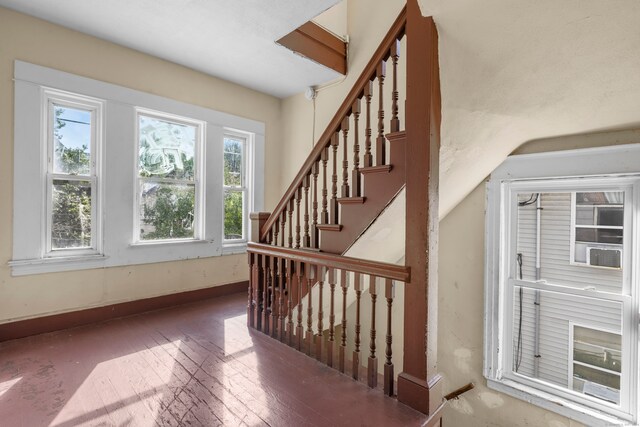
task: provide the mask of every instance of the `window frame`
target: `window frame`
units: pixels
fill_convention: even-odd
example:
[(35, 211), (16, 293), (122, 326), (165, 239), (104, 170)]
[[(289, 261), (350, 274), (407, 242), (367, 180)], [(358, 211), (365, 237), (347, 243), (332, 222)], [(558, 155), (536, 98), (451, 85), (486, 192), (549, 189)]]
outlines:
[[(250, 136), (253, 143), (250, 185), (253, 190), (249, 202), (250, 209), (261, 211), (264, 203), (265, 123), (200, 106), (16, 60), (14, 64), (13, 217), (13, 236), (21, 236), (12, 240), (11, 275), (15, 276), (207, 258), (246, 252), (246, 244), (224, 246), (222, 240), (222, 177), (218, 170), (222, 167), (223, 135), (228, 130), (243, 132)], [(46, 122), (47, 107), (43, 106), (43, 91), (48, 89), (102, 100), (104, 120), (101, 124), (100, 135), (102, 139), (101, 157), (96, 165), (99, 170), (99, 205), (96, 209), (102, 220), (101, 228), (102, 236), (96, 241), (103, 246), (99, 253), (45, 257), (46, 224), (44, 220), (46, 209), (47, 135)], [(202, 172), (203, 207), (207, 214), (201, 216), (203, 234), (200, 240), (153, 242), (138, 244), (133, 239), (136, 164), (132, 163), (137, 158), (136, 107), (191, 118), (206, 123), (202, 160), (209, 169)]]
[[(145, 108), (137, 107), (135, 111), (135, 129), (136, 155), (134, 159), (134, 212), (132, 245), (143, 245), (203, 241), (205, 234), (204, 219), (205, 211), (204, 207), (205, 201), (204, 175), (206, 170), (205, 159), (206, 122), (191, 118)], [(194, 150), (194, 181), (161, 178), (153, 178), (141, 177), (139, 173), (140, 121), (141, 116), (147, 117), (196, 128), (195, 136), (196, 138)], [(142, 240), (140, 234), (141, 225), (140, 214), (140, 184), (148, 181), (160, 183), (194, 185), (194, 234), (192, 238), (159, 239)]]
[[(569, 353), (570, 357), (568, 360), (568, 377), (569, 383), (568, 388), (573, 390), (574, 382), (574, 364), (577, 363), (592, 369), (614, 374), (620, 377), (621, 388), (619, 391), (620, 395), (622, 393), (623, 371), (619, 373), (582, 362), (576, 361), (574, 357), (575, 339), (575, 328), (579, 327), (622, 336), (621, 337), (621, 344), (624, 340), (624, 338), (620, 332), (605, 328), (597, 328), (592, 325), (587, 325), (580, 322), (575, 322), (569, 321)], [(622, 351), (622, 358), (624, 358), (624, 351)]]
[[(74, 257), (86, 255), (101, 255), (103, 250), (102, 211), (102, 182), (100, 178), (102, 167), (103, 128), (104, 116), (104, 100), (74, 93), (47, 88), (43, 88), (41, 104), (43, 111), (42, 115), (44, 122), (41, 127), (45, 133), (43, 139), (46, 166), (44, 174), (46, 182), (45, 187), (45, 210), (43, 214), (44, 229), (42, 258), (53, 258)], [(53, 184), (55, 180), (89, 182), (91, 186), (91, 246), (84, 248), (70, 248), (52, 249), (53, 213)], [(54, 171), (55, 155), (55, 145), (53, 123), (55, 114), (54, 109), (56, 105), (76, 109), (89, 111), (91, 115), (90, 170), (88, 175), (77, 175), (58, 173)]]
[[(585, 226), (576, 224), (576, 211), (577, 207), (576, 196), (576, 192), (571, 192), (571, 219), (570, 242), (570, 264), (572, 265), (593, 268), (620, 270), (622, 266), (620, 268), (594, 265), (586, 262), (582, 263), (582, 262), (575, 261), (576, 239), (576, 229), (579, 228), (602, 229), (622, 229), (624, 234), (624, 224), (622, 227), (612, 226)], [(621, 262), (624, 258), (624, 250), (622, 245), (611, 243), (594, 243), (589, 244), (593, 247), (606, 248), (619, 248), (621, 252)], [(589, 256), (588, 248), (587, 250), (587, 260)]]
[[(245, 249), (249, 239), (250, 224), (249, 215), (253, 210), (253, 193), (252, 184), (254, 181), (253, 172), (254, 159), (255, 153), (253, 135), (238, 130), (230, 129), (225, 129), (223, 136), (223, 164), (222, 171), (223, 175), (222, 180), (222, 238), (223, 250), (228, 252), (241, 251)], [(227, 192), (241, 192), (243, 195), (243, 211), (242, 215), (243, 223), (242, 227), (243, 235), (242, 239), (226, 239), (224, 226), (225, 218), (225, 211), (224, 198)], [(228, 137), (231, 139), (239, 139), (243, 140), (242, 147), (241, 184), (239, 187), (235, 186), (229, 186), (224, 183), (224, 140)]]
[[(638, 323), (639, 319), (638, 288), (638, 262), (631, 268), (627, 268), (638, 251), (640, 214), (635, 209), (625, 209), (625, 215), (629, 212), (631, 228), (625, 230), (625, 238), (623, 242), (623, 272), (629, 275), (629, 295), (610, 294), (612, 299), (627, 300), (622, 308), (623, 324), (622, 328), (623, 346), (629, 353), (631, 373), (629, 380), (628, 413), (586, 405), (587, 399), (569, 397), (561, 387), (541, 387), (523, 376), (511, 375), (507, 372), (512, 367), (512, 359), (505, 359), (505, 355), (513, 351), (509, 326), (509, 309), (513, 307), (513, 294), (505, 284), (510, 273), (503, 266), (509, 266), (508, 254), (512, 245), (513, 223), (507, 227), (501, 222), (505, 218), (512, 218), (514, 208), (510, 201), (513, 184), (528, 183), (529, 190), (517, 189), (523, 192), (545, 192), (545, 183), (553, 180), (567, 184), (571, 179), (579, 192), (585, 185), (585, 178), (590, 178), (585, 187), (593, 187), (594, 179), (605, 183), (603, 187), (623, 184), (630, 185), (631, 200), (625, 194), (625, 201), (640, 206), (640, 170), (633, 168), (633, 162), (640, 160), (640, 143), (634, 145), (512, 156), (494, 171), (487, 185), (487, 208), (485, 234), (485, 333), (483, 373), (489, 387), (589, 425), (625, 425), (638, 419)], [(593, 290), (566, 288), (566, 292), (587, 298), (597, 296)], [(539, 289), (554, 291), (554, 286), (540, 282)], [(524, 286), (530, 287), (527, 281)]]

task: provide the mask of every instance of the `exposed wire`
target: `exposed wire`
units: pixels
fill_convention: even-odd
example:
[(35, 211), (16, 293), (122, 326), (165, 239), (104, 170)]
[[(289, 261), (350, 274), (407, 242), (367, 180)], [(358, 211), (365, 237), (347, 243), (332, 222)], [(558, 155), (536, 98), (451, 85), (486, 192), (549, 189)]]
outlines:
[(528, 200), (524, 201), (518, 202), (518, 206), (521, 206), (519, 207), (530, 205), (536, 203), (538, 199), (539, 195), (539, 193), (535, 193), (531, 195), (531, 196)]

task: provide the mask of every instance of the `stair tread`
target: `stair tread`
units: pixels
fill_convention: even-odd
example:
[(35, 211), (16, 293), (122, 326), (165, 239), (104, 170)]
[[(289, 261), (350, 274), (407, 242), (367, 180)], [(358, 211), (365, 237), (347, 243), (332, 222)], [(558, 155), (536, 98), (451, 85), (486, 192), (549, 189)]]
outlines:
[(379, 165), (381, 166), (376, 166), (366, 167), (360, 168), (360, 172), (364, 174), (371, 173), (388, 173), (393, 169), (393, 165)]
[(367, 198), (363, 197), (343, 197), (337, 199), (338, 203), (343, 204), (361, 204), (365, 202)]
[(342, 229), (342, 225), (338, 224), (318, 224), (317, 227), (318, 229), (326, 231), (339, 231)]

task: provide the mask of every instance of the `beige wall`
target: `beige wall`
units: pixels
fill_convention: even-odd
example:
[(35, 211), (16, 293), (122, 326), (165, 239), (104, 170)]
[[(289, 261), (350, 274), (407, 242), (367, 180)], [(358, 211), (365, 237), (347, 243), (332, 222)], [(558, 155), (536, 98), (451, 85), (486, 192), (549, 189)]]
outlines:
[[(442, 220), (440, 225), (439, 304), (438, 356), (439, 370), (444, 375), (444, 390), (447, 392), (472, 382), (476, 385), (475, 389), (463, 395), (459, 400), (450, 402), (445, 414), (447, 425), (462, 427), (502, 426), (507, 427), (533, 426), (574, 427), (582, 425), (529, 404), (488, 389), (482, 375), (483, 353), (484, 277), (484, 230), (486, 194), (484, 181)], [(576, 135), (532, 141), (519, 147), (515, 154), (551, 151), (633, 143), (640, 143), (640, 129), (614, 132)]]
[(66, 29), (4, 8), (0, 8), (0, 129), (0, 281), (0, 323), (26, 318), (189, 290), (245, 280), (248, 276), (245, 255), (226, 256), (207, 259), (18, 277), (12, 277), (7, 263), (12, 257), (12, 240), (21, 236), (12, 236), (13, 160), (13, 67), (16, 59), (135, 89), (264, 122), (266, 126), (266, 151), (265, 204), (267, 208), (274, 205), (278, 196), (279, 175), (272, 173), (279, 170), (277, 150), (269, 149), (279, 141), (280, 100), (148, 55)]

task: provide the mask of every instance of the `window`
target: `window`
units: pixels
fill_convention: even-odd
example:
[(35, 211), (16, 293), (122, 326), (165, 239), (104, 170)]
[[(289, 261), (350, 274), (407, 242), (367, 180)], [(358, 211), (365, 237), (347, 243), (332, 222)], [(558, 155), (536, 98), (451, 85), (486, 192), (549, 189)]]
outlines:
[(98, 252), (100, 248), (100, 224), (98, 200), (99, 131), (102, 119), (102, 104), (100, 100), (48, 90), (44, 92), (43, 103), (46, 107), (47, 151), (46, 251), (46, 256), (64, 256)]
[(224, 239), (230, 243), (247, 240), (247, 230), (248, 214), (246, 204), (248, 189), (246, 183), (246, 159), (247, 137), (237, 134), (225, 134), (224, 140)]
[(202, 258), (244, 252), (249, 231), (248, 212), (263, 209), (264, 173), (264, 124), (237, 116), (22, 62), (15, 61), (14, 197), (13, 236), (13, 258), (9, 263), (13, 275), (19, 275)]
[[(638, 420), (638, 295), (636, 274), (640, 261), (637, 256), (638, 229), (636, 216), (640, 209), (640, 175), (614, 169), (621, 163), (615, 159), (615, 149), (609, 154), (611, 173), (594, 176), (588, 172), (602, 152), (594, 149), (565, 153), (519, 156), (511, 159), (495, 171), (488, 186), (487, 239), (485, 374), (490, 387), (521, 398), (589, 425), (627, 425)], [(576, 157), (573, 161), (582, 164), (573, 171), (565, 169), (569, 154)], [(635, 155), (640, 159), (640, 148), (636, 148)]]
[(137, 119), (138, 131), (138, 153), (136, 233), (136, 241), (155, 241), (189, 239), (199, 239), (202, 234), (199, 226), (202, 220), (200, 216), (201, 196), (201, 168), (199, 164), (202, 148), (203, 124), (184, 118), (170, 117), (164, 114), (139, 111)]
[(618, 333), (604, 331), (572, 324), (572, 359), (570, 377), (571, 388), (576, 391), (614, 404), (620, 404), (622, 354), (622, 336)]
[(620, 192), (578, 192), (572, 194), (572, 262), (579, 264), (597, 267), (621, 268), (621, 258), (623, 231), (623, 216), (624, 194)]

